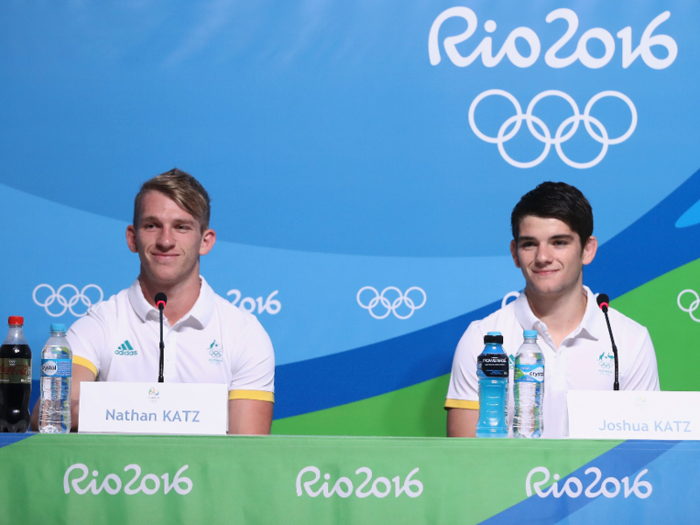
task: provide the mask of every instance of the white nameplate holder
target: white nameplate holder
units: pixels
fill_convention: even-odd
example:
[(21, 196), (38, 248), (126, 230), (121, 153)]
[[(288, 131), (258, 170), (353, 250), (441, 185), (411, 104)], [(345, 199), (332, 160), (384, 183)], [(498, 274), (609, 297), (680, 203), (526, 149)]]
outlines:
[(700, 392), (638, 391), (568, 391), (569, 437), (575, 439), (633, 439), (656, 440), (700, 440)]
[(228, 427), (228, 385), (220, 384), (171, 383), (84, 382), (81, 385), (79, 411), (79, 432), (84, 433), (163, 434), (192, 435), (225, 435)]

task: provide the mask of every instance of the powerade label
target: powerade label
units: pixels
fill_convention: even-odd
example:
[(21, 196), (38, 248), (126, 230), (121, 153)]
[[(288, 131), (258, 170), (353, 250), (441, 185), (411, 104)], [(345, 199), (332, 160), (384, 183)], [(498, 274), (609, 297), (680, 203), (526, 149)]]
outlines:
[(544, 379), (544, 367), (540, 364), (522, 364), (515, 366), (515, 370), (514, 381), (519, 382), (524, 382), (541, 383)]
[(23, 383), (21, 384), (31, 383), (31, 359), (13, 358), (0, 358), (0, 383)]
[(71, 377), (72, 363), (72, 359), (41, 359), (41, 373), (42, 377)]
[(509, 368), (508, 357), (505, 353), (501, 354), (482, 354), (477, 357), (477, 369), (482, 371), (486, 377), (508, 377)]

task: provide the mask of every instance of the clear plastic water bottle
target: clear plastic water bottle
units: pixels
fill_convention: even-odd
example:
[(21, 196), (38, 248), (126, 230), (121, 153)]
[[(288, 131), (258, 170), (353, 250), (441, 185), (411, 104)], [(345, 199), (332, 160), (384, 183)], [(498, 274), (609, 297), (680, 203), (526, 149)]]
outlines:
[(70, 399), (72, 380), (72, 352), (65, 336), (66, 328), (64, 324), (50, 324), (51, 335), (43, 348), (41, 356), (41, 367), (39, 429), (40, 433), (70, 433), (71, 425)]
[(508, 437), (508, 431), (506, 411), (507, 403), (508, 376), (509, 370), (508, 357), (502, 348), (503, 338), (500, 332), (489, 332), (484, 338), (485, 350), (477, 357), (477, 375), (479, 382), (479, 418), (476, 429), (476, 437)]
[(531, 330), (525, 330), (523, 343), (516, 353), (514, 369), (514, 396), (515, 412), (513, 420), (513, 437), (534, 438), (540, 438), (544, 430), (542, 408), (544, 397), (544, 380), (545, 364), (543, 354), (537, 343), (537, 331)]

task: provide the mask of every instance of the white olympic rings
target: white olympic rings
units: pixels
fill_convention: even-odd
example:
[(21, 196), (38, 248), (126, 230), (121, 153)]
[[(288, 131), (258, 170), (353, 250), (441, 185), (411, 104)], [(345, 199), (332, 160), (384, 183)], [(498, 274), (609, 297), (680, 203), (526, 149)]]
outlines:
[[(689, 313), (690, 317), (696, 322), (700, 322), (700, 319), (696, 318), (693, 314), (694, 311), (697, 310), (700, 305), (700, 297), (697, 292), (691, 289), (687, 289), (682, 291), (681, 291), (677, 298), (677, 303), (680, 309), (685, 312)], [(681, 297), (687, 293), (692, 294), (695, 298), (693, 302), (686, 309), (681, 303)]]
[[(47, 314), (53, 317), (59, 317), (65, 314), (68, 309), (74, 316), (79, 317), (86, 315), (88, 309), (94, 304), (99, 304), (103, 299), (104, 295), (102, 289), (98, 286), (94, 284), (87, 285), (80, 290), (75, 286), (71, 284), (63, 284), (56, 292), (50, 284), (40, 284), (33, 290), (33, 298), (35, 303), (39, 306), (45, 308)], [(86, 291), (92, 288), (96, 289), (99, 293), (99, 299), (95, 303), (86, 295)], [(37, 292), (43, 288), (48, 288), (50, 295), (41, 303), (37, 298)], [(64, 308), (58, 313), (52, 312), (49, 308), (55, 301)], [(85, 312), (79, 313), (72, 308), (80, 302), (87, 307)], [(61, 293), (67, 289), (73, 290), (74, 294), (67, 300)]]
[[(605, 156), (609, 146), (623, 142), (631, 136), (637, 126), (637, 111), (630, 98), (622, 93), (610, 90), (601, 92), (591, 98), (581, 115), (575, 100), (569, 95), (559, 90), (547, 90), (536, 95), (529, 104), (524, 115), (517, 99), (505, 90), (492, 89), (483, 92), (476, 97), (470, 105), (468, 117), (472, 131), (481, 139), (488, 143), (497, 144), (500, 153), (504, 160), (513, 166), (520, 168), (529, 168), (539, 165), (548, 155), (553, 144), (561, 160), (573, 168), (586, 169), (597, 165)], [(481, 132), (476, 124), (474, 114), (477, 106), (484, 98), (495, 95), (502, 96), (511, 102), (517, 113), (509, 118), (500, 126), (497, 137), (490, 137)], [(631, 114), (631, 122), (627, 132), (616, 138), (610, 138), (606, 129), (601, 122), (590, 114), (594, 104), (603, 97), (616, 97), (628, 104)], [(585, 129), (594, 140), (602, 144), (601, 152), (592, 161), (581, 163), (573, 161), (564, 154), (562, 144), (572, 138), (577, 131), (580, 121), (584, 123)], [(524, 120), (530, 132), (536, 139), (545, 144), (542, 153), (534, 160), (527, 162), (520, 162), (511, 158), (505, 150), (504, 143), (513, 138), (519, 131)], [(572, 107), (573, 115), (565, 119), (558, 127), (554, 137), (544, 122), (533, 114), (534, 106), (542, 99), (550, 96), (561, 97)]]
[(505, 308), (505, 306), (510, 303), (509, 302), (508, 300), (512, 298), (516, 299), (520, 296), (520, 292), (516, 291), (512, 291), (508, 293), (502, 298), (501, 308)]
[[(404, 295), (399, 288), (391, 286), (387, 287), (380, 293), (373, 287), (369, 286), (365, 286), (358, 291), (356, 298), (358, 303), (362, 308), (367, 309), (374, 319), (384, 319), (391, 313), (399, 319), (406, 319), (412, 316), (415, 310), (422, 308), (425, 305), (427, 298), (425, 291), (419, 287), (412, 287), (407, 290)], [(420, 292), (423, 297), (422, 302), (417, 306), (409, 296), (412, 291)], [(365, 291), (372, 291), (374, 296), (367, 305), (363, 303), (360, 296)], [(411, 311), (406, 315), (401, 315), (396, 311), (404, 303)], [(375, 314), (374, 309), (379, 303), (387, 311), (380, 315)], [(392, 301), (386, 298), (385, 293), (392, 291), (399, 295)]]

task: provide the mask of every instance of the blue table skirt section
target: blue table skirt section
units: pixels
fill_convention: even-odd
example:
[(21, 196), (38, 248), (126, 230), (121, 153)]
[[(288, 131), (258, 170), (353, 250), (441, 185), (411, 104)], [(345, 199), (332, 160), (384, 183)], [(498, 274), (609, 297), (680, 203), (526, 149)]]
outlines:
[(28, 432), (24, 433), (0, 433), (0, 448), (5, 446), (10, 445), (37, 434), (38, 433), (32, 432)]

